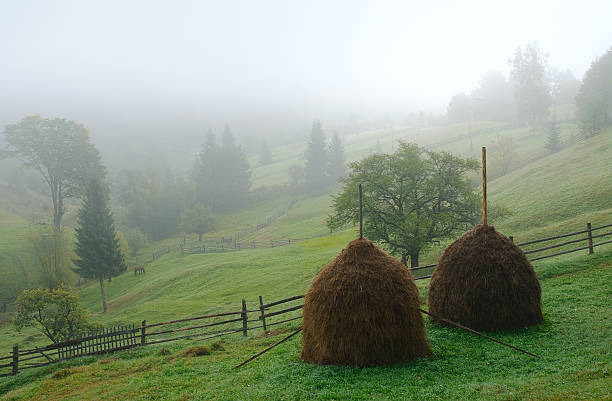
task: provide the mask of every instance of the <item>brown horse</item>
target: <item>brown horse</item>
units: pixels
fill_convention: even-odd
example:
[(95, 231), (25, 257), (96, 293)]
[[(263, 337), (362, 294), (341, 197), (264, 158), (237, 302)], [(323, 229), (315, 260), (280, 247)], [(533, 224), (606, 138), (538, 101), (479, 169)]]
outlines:
[(134, 266), (134, 275), (143, 274), (145, 273), (145, 270), (144, 265)]

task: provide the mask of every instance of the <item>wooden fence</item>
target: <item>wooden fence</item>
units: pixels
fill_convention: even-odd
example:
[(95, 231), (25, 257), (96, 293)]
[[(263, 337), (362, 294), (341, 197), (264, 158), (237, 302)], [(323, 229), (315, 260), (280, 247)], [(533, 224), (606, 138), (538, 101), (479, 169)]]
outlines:
[[(121, 326), (104, 329), (96, 332), (85, 333), (69, 340), (44, 346), (27, 349), (19, 349), (18, 343), (14, 345), (11, 355), (0, 357), (0, 377), (17, 374), (21, 370), (44, 366), (61, 361), (83, 356), (99, 354), (128, 349), (141, 344), (140, 327), (130, 326)], [(10, 372), (1, 373), (1, 369), (10, 368)]]
[(300, 310), (303, 304), (291, 305), (304, 297), (300, 295), (264, 304), (263, 296), (259, 296), (259, 303), (252, 309), (247, 308), (247, 302), (243, 299), (240, 307), (237, 311), (211, 314), (150, 324), (145, 320), (139, 325), (122, 326), (105, 329), (98, 332), (84, 334), (66, 341), (41, 347), (22, 349), (15, 343), (12, 353), (7, 356), (0, 356), (0, 377), (14, 375), (25, 369), (40, 367), (61, 361), (88, 355), (110, 353), (136, 347), (183, 340), (196, 339), (204, 340), (227, 335), (239, 333), (246, 337), (251, 330), (262, 330), (264, 334), (268, 333), (270, 327), (301, 319)]
[[(594, 240), (603, 238), (612, 235), (612, 230), (603, 230), (612, 227), (612, 224), (603, 225), (598, 227), (592, 227), (590, 222), (586, 224), (586, 229), (574, 232), (545, 238), (527, 241), (517, 244), (524, 252), (531, 262), (580, 251), (588, 250), (589, 255), (594, 253), (594, 248), (607, 244), (612, 243), (612, 239), (595, 243)], [(433, 271), (437, 264), (428, 265), (410, 268), (411, 272), (419, 272), (419, 274), (415, 274), (415, 280), (430, 278)], [(566, 238), (581, 236), (581, 238), (566, 240)], [(536, 244), (542, 247), (531, 249)], [(582, 243), (586, 245), (576, 247), (572, 247)], [(511, 235), (510, 240), (514, 240)]]
[[(103, 330), (95, 333), (88, 333), (61, 343), (41, 347), (22, 350), (16, 344), (11, 354), (0, 358), (0, 377), (17, 374), (21, 370), (43, 366), (63, 360), (89, 355), (113, 352), (134, 347), (191, 339), (207, 339), (239, 333), (246, 337), (251, 330), (262, 330), (264, 334), (269, 332), (270, 327), (301, 319), (302, 301), (304, 294), (266, 303), (261, 295), (254, 308), (248, 309), (246, 299), (242, 299), (241, 306), (234, 311), (199, 316), (150, 324), (144, 321), (139, 325), (121, 326)], [(556, 236), (523, 242), (518, 244), (522, 248), (537, 244), (556, 242), (539, 248), (524, 250), (527, 255), (540, 254), (529, 260), (534, 261), (580, 251), (587, 250), (591, 255), (596, 247), (611, 243), (612, 240), (594, 241), (612, 235), (612, 231), (600, 231), (612, 227), (612, 223), (594, 228), (587, 222), (587, 229)], [(424, 272), (424, 275), (415, 275), (415, 280), (425, 279), (431, 277), (431, 271), (436, 264), (409, 268), (413, 272)], [(570, 249), (563, 248), (583, 242), (587, 244)], [(568, 238), (582, 235), (582, 238), (566, 240)]]
[(206, 243), (193, 243), (180, 246), (181, 255), (192, 254), (197, 254), (214, 253), (236, 251), (260, 248), (271, 248), (290, 245), (311, 238), (297, 238), (295, 239), (275, 239), (254, 241), (243, 241), (230, 243), (222, 242), (214, 244)]

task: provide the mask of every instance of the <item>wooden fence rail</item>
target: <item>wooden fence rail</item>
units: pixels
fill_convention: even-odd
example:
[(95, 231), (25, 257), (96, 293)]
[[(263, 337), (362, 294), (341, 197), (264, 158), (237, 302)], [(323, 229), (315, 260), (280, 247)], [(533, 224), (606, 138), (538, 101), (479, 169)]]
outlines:
[[(149, 324), (144, 320), (138, 325), (119, 326), (81, 335), (75, 338), (55, 344), (21, 350), (16, 343), (10, 355), (0, 356), (0, 377), (14, 375), (24, 369), (39, 367), (65, 360), (87, 355), (92, 355), (119, 351), (141, 346), (164, 343), (181, 340), (210, 339), (222, 336), (241, 333), (246, 337), (250, 331), (262, 329), (266, 335), (270, 327), (294, 321), (302, 318), (301, 312), (304, 295), (298, 295), (266, 303), (261, 295), (255, 309), (248, 309), (247, 301), (243, 299), (239, 310), (209, 314)], [(611, 224), (593, 228), (587, 223), (587, 229), (557, 236), (519, 243), (521, 247), (570, 237), (587, 233), (586, 237), (525, 251), (528, 256), (581, 242), (587, 242), (585, 246), (536, 257), (529, 260), (534, 261), (583, 250), (593, 253), (595, 247), (612, 243), (612, 239), (594, 244), (593, 240), (612, 235), (612, 230), (600, 233), (598, 231), (612, 226)], [(409, 268), (415, 271), (435, 268), (435, 264)], [(415, 277), (415, 280), (430, 278), (431, 274)]]

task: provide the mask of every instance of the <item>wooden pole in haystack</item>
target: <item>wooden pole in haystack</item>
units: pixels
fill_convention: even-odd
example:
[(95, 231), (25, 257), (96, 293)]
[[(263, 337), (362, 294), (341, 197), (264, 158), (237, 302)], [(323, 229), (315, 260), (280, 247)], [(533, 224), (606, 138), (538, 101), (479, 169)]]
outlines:
[(482, 207), (483, 221), (483, 225), (487, 225), (487, 203), (486, 176), (486, 147), (482, 146), (482, 176), (483, 194)]
[(359, 239), (363, 239), (363, 201), (362, 184), (359, 184), (359, 222), (360, 234)]

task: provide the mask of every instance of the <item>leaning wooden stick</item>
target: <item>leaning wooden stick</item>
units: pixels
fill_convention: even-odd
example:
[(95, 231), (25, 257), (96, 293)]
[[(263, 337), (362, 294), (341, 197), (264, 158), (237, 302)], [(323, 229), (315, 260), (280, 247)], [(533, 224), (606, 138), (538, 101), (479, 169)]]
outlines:
[(482, 146), (482, 174), (483, 196), (482, 207), (483, 215), (483, 225), (487, 225), (487, 198), (486, 175), (486, 147)]
[(487, 339), (503, 345), (511, 348), (526, 354), (537, 358), (541, 357), (537, 355), (514, 346), (503, 342), (499, 340), (481, 333), (477, 331), (445, 318), (441, 317), (419, 308), (422, 313), (426, 314), (444, 322), (459, 328)]
[(255, 355), (236, 366), (233, 368), (235, 369), (239, 368), (243, 366), (249, 362), (257, 358), (263, 354), (274, 348), (300, 332), (303, 328), (300, 328), (288, 336), (281, 340)]

